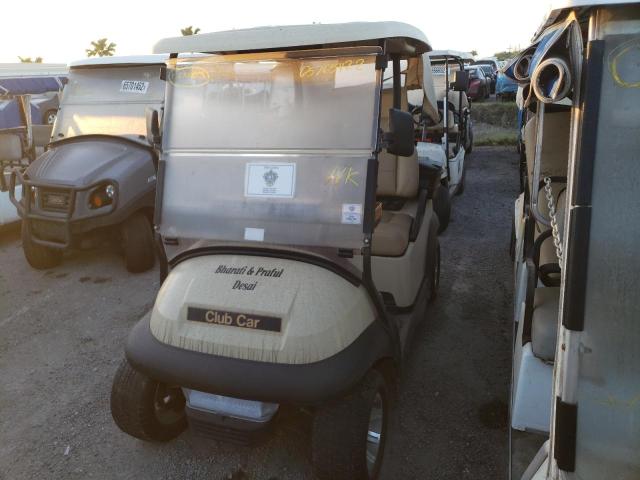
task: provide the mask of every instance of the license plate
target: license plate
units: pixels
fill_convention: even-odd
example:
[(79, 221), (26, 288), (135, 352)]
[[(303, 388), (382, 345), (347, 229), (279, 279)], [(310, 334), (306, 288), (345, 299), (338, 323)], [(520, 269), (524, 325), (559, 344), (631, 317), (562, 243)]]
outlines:
[(44, 206), (45, 208), (60, 209), (66, 209), (68, 206), (68, 196), (63, 194), (43, 193)]
[(211, 309), (206, 309), (194, 307), (188, 307), (187, 314), (187, 320), (192, 321), (216, 325), (235, 327), (275, 332), (281, 332), (281, 318), (261, 315), (242, 313)]

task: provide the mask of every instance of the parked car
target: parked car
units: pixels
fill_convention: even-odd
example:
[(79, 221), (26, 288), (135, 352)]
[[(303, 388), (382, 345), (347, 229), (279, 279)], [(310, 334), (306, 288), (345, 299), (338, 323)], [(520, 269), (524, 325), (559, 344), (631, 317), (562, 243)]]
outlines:
[(481, 69), (485, 76), (489, 85), (490, 92), (491, 94), (495, 93), (496, 87), (496, 83), (497, 75), (496, 71), (494, 71), (492, 66), (488, 64), (481, 64), (477, 65), (474, 65)]
[(469, 88), (467, 92), (467, 97), (474, 101), (480, 101), (490, 97), (490, 82), (480, 67), (471, 65), (465, 68), (469, 73)]
[(498, 71), (495, 89), (496, 99), (504, 101), (511, 100), (515, 100), (516, 95), (518, 87), (518, 84), (512, 79), (501, 71)]

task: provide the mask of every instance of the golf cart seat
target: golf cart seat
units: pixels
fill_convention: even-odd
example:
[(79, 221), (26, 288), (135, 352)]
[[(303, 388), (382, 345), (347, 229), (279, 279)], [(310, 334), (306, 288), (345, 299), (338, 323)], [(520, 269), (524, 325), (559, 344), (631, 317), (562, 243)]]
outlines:
[(28, 164), (28, 160), (23, 153), (23, 145), (21, 136), (16, 133), (10, 133), (0, 133), (0, 162), (3, 168), (9, 167), (26, 165)]
[[(566, 177), (567, 173), (568, 148), (569, 144), (570, 111), (559, 111), (544, 113), (543, 132), (540, 178), (549, 177)], [(533, 168), (535, 155), (537, 128), (537, 117), (533, 116), (526, 124), (524, 134), (527, 165), (527, 170), (530, 192), (532, 189)]]
[[(377, 196), (383, 200), (394, 199), (408, 199), (415, 198), (418, 192), (419, 166), (416, 152), (411, 157), (404, 157), (390, 154), (384, 150), (378, 154), (379, 163), (378, 174)], [(406, 250), (409, 242), (409, 235), (413, 219), (409, 214), (392, 211), (384, 206), (388, 202), (383, 201), (383, 210), (381, 219), (374, 230), (372, 242), (372, 254), (380, 256), (402, 256)], [(384, 129), (388, 129), (389, 111), (393, 104), (393, 92), (389, 88), (382, 92), (381, 123)], [(402, 91), (402, 109), (407, 112), (408, 106), (406, 89)]]
[(50, 143), (52, 131), (52, 125), (32, 125), (33, 143), (35, 150), (36, 157), (43, 153), (45, 149), (46, 145)]
[(560, 287), (545, 287), (536, 289), (534, 299), (534, 308), (532, 317), (531, 334), (532, 351), (534, 355), (544, 361), (553, 362), (555, 357), (558, 329), (558, 321), (560, 290)]
[[(541, 242), (537, 265), (539, 272), (539, 276), (544, 285), (549, 286), (558, 286), (560, 283), (560, 270), (559, 261), (553, 241), (553, 237), (547, 233), (548, 237)], [(564, 236), (564, 219), (566, 203), (566, 189), (562, 183), (562, 188), (556, 193), (554, 188), (554, 195), (556, 199), (556, 216), (558, 223), (558, 230), (562, 239)], [(546, 201), (542, 193), (542, 198), (540, 199), (541, 205), (541, 210), (544, 215), (548, 214), (548, 209)], [(556, 185), (552, 184), (552, 187)]]

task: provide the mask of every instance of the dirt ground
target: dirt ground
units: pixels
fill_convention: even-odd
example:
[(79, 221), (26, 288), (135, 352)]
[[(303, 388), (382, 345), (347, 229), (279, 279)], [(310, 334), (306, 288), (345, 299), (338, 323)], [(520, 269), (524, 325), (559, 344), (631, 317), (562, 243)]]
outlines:
[[(130, 328), (152, 306), (158, 286), (158, 269), (139, 275), (128, 274), (117, 252), (79, 252), (70, 254), (61, 266), (46, 272), (32, 270), (23, 258), (18, 230), (0, 232), (0, 479), (229, 479), (278, 480), (310, 478), (308, 421), (303, 414), (285, 416), (267, 442), (255, 448), (238, 447), (192, 437), (188, 432), (168, 444), (146, 444), (121, 433), (110, 418), (109, 399), (112, 378), (122, 357), (123, 343)], [(508, 252), (512, 207), (517, 191), (517, 157), (512, 148), (478, 148), (468, 159), (465, 194), (455, 199), (452, 222), (442, 237), (442, 277), (440, 294), (424, 326), (415, 334), (414, 349), (404, 372), (399, 402), (383, 470), (383, 479), (505, 479), (507, 466), (507, 403), (510, 372), (511, 305), (512, 277)]]

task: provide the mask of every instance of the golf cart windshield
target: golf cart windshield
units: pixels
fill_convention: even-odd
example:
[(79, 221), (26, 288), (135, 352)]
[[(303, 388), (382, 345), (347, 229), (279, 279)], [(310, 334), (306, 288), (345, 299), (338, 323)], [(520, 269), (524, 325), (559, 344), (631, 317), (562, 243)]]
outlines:
[(164, 123), (163, 162), (166, 167), (162, 200), (161, 231), (164, 236), (237, 241), (262, 241), (270, 243), (360, 248), (363, 241), (363, 220), (367, 163), (376, 147), (380, 77), (375, 65), (378, 47), (352, 48), (206, 56), (176, 59), (169, 62), (167, 99)]
[(69, 80), (63, 92), (61, 103), (53, 134), (54, 140), (82, 135), (98, 134), (120, 136), (126, 136), (145, 143), (146, 128), (145, 111), (148, 106), (158, 108), (163, 102), (165, 85), (160, 78), (160, 64), (151, 64), (142, 66), (124, 66), (101, 68), (77, 68), (70, 71)]

